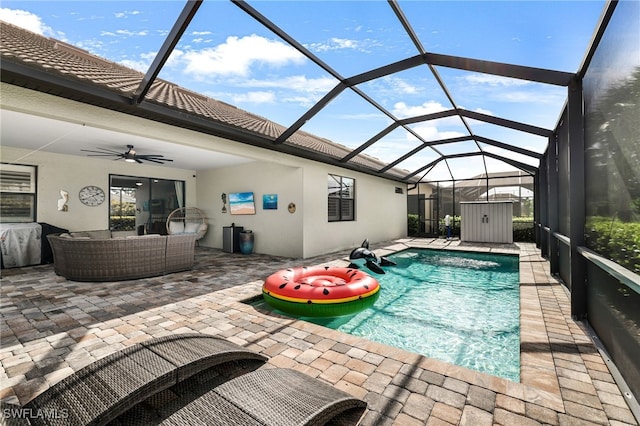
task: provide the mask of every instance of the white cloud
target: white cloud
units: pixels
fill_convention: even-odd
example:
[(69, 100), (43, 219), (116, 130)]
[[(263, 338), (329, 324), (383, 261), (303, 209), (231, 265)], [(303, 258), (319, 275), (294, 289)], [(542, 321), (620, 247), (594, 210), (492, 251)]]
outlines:
[[(468, 134), (460, 132), (454, 131), (442, 131), (438, 130), (438, 127), (431, 124), (425, 123), (421, 123), (411, 128), (424, 139), (428, 141), (432, 141), (464, 136)], [(407, 133), (407, 138), (410, 140), (415, 140), (415, 137), (409, 133)]]
[(438, 102), (434, 101), (427, 101), (420, 105), (410, 106), (403, 102), (399, 102), (395, 104), (391, 112), (396, 116), (401, 118), (412, 117), (434, 113), (450, 109), (445, 107)]
[(392, 92), (396, 95), (399, 93), (409, 95), (419, 93), (420, 89), (414, 85), (409, 83), (407, 80), (393, 76), (387, 76), (383, 77), (382, 81), (390, 87)]
[(493, 87), (500, 86), (500, 87), (523, 86), (531, 84), (529, 81), (505, 77), (493, 75), (485, 74), (474, 73), (472, 74), (467, 74), (461, 78), (468, 84), (477, 85), (487, 85)]
[(474, 109), (475, 112), (480, 113), (491, 116), (495, 115), (489, 110), (478, 107)]
[(354, 49), (358, 47), (358, 41), (350, 39), (335, 38), (335, 37), (330, 39), (331, 43), (338, 49)]
[[(372, 39), (366, 39), (360, 40), (334, 37), (322, 42), (305, 44), (305, 47), (311, 51), (316, 52), (338, 51), (343, 50), (349, 50), (361, 52), (368, 52), (372, 46), (380, 46), (380, 43)], [(360, 31), (360, 29), (356, 29), (356, 31)]]
[(331, 90), (337, 83), (337, 81), (331, 77), (323, 77), (311, 79), (303, 75), (296, 75), (278, 79), (258, 80), (254, 79), (248, 80), (242, 83), (244, 86), (267, 88), (276, 88), (292, 90), (305, 93), (319, 93), (324, 94)]
[[(303, 75), (299, 75), (278, 79), (268, 79), (264, 80), (252, 79), (240, 82), (236, 85), (239, 86), (254, 89), (265, 89), (254, 93), (277, 93), (268, 102), (275, 102), (301, 105), (304, 107), (309, 107), (315, 104), (321, 97), (335, 86), (336, 82), (333, 78), (325, 77), (310, 79)], [(239, 102), (264, 103), (267, 98), (254, 96), (245, 98), (235, 95), (231, 98)]]
[(130, 16), (141, 14), (142, 12), (135, 10), (133, 11), (127, 11), (119, 12), (115, 13), (115, 17), (120, 19), (121, 18), (127, 18)]
[(116, 30), (115, 32), (107, 31), (102, 31), (101, 34), (103, 36), (112, 36), (116, 37), (121, 36), (129, 37), (134, 36), (145, 36), (149, 35), (147, 30), (139, 31), (133, 31), (121, 29), (122, 30)]
[(210, 31), (193, 31), (191, 34), (195, 36), (198, 35), (198, 36), (205, 35), (209, 35), (213, 33)]
[(360, 43), (356, 40), (339, 38), (334, 37), (325, 42), (321, 43), (313, 43), (305, 46), (312, 51), (319, 52), (323, 52), (335, 50), (341, 50), (346, 49), (359, 50)]
[(294, 49), (280, 42), (271, 40), (255, 35), (239, 38), (234, 36), (227, 38), (226, 42), (216, 47), (197, 51), (193, 50), (185, 51), (180, 58), (183, 63), (185, 73), (191, 74), (197, 78), (210, 78), (212, 74), (222, 76), (241, 76), (245, 77), (251, 75), (251, 68), (260, 66), (279, 67), (293, 63), (304, 63), (304, 57)]
[(52, 28), (44, 24), (40, 17), (30, 12), (22, 10), (16, 9), (0, 8), (0, 20), (1, 20), (28, 30), (41, 35), (52, 36), (55, 34)]
[(262, 91), (257, 91), (253, 92), (249, 92), (240, 94), (233, 94), (229, 96), (235, 104), (249, 103), (256, 104), (275, 103), (276, 99), (276, 95), (272, 92)]
[(561, 105), (565, 97), (564, 93), (559, 93), (548, 90), (546, 91), (536, 91), (532, 92), (524, 91), (517, 91), (507, 92), (495, 97), (496, 100), (515, 103), (535, 103), (556, 105)]
[(141, 72), (146, 73), (158, 52), (149, 52), (144, 54), (141, 54), (139, 59), (124, 59), (119, 61), (119, 63), (125, 66)]

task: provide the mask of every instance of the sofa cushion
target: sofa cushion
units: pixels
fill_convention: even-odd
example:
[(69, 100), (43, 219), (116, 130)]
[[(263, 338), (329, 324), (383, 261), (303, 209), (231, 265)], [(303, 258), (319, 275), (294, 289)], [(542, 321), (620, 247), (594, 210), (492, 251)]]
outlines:
[(109, 230), (94, 230), (90, 231), (86, 231), (89, 237), (93, 239), (107, 239), (111, 238), (111, 231)]
[(80, 238), (87, 239), (85, 238), (98, 239), (107, 239), (111, 238), (111, 230), (91, 230), (89, 231), (85, 231), (71, 232), (70, 234), (72, 238)]
[(124, 238), (128, 240), (131, 239), (139, 239), (152, 238), (156, 238), (163, 237), (162, 235), (158, 234), (147, 234), (143, 235), (137, 236), (139, 235), (132, 236), (128, 236)]

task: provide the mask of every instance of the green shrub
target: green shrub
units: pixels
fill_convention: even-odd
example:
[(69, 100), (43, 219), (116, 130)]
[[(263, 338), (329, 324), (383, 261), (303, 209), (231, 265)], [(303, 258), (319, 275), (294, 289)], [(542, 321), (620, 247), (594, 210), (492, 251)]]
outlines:
[(419, 234), (419, 226), (420, 224), (419, 219), (419, 215), (412, 214), (408, 214), (408, 235), (411, 236), (415, 236)]
[(636, 273), (640, 273), (640, 222), (624, 222), (614, 218), (595, 216), (588, 218), (586, 226), (586, 245), (593, 250), (602, 256), (607, 258)]
[(135, 230), (135, 216), (111, 216), (110, 221), (112, 230), (124, 231), (125, 230)]
[(532, 217), (513, 217), (513, 238), (514, 242), (535, 242), (535, 229), (533, 219)]

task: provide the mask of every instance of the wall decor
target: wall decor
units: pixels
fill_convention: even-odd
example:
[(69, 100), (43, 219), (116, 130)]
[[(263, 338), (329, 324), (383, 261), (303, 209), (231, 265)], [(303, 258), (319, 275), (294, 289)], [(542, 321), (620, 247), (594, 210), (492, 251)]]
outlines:
[(105, 200), (105, 192), (99, 187), (91, 185), (82, 188), (79, 192), (79, 198), (82, 203), (88, 206), (98, 206), (102, 204)]
[(296, 206), (295, 203), (291, 202), (288, 206), (288, 211), (293, 214), (296, 210)]
[(223, 206), (221, 210), (222, 213), (227, 213), (226, 202), (227, 204), (227, 195), (226, 193), (222, 193), (221, 197), (223, 204)]
[(68, 207), (67, 203), (69, 198), (69, 194), (68, 192), (64, 190), (60, 190), (60, 193), (61, 197), (58, 201), (57, 204), (59, 212), (60, 211), (66, 212), (68, 211)]
[(278, 206), (278, 195), (276, 194), (264, 194), (263, 197), (263, 209), (266, 210), (277, 210)]
[(241, 192), (237, 193), (229, 193), (229, 199), (230, 213), (236, 215), (248, 215), (255, 214), (255, 209), (254, 196), (253, 192)]

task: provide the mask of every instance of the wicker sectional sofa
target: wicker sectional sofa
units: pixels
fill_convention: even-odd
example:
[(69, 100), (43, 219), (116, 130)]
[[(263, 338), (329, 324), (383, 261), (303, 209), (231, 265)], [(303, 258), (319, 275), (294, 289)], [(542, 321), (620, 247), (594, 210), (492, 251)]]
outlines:
[(54, 269), (57, 274), (70, 280), (81, 281), (116, 281), (150, 277), (191, 269), (194, 263), (196, 234), (127, 236), (123, 237), (112, 237), (109, 230), (100, 230), (60, 234), (47, 236), (53, 251)]

